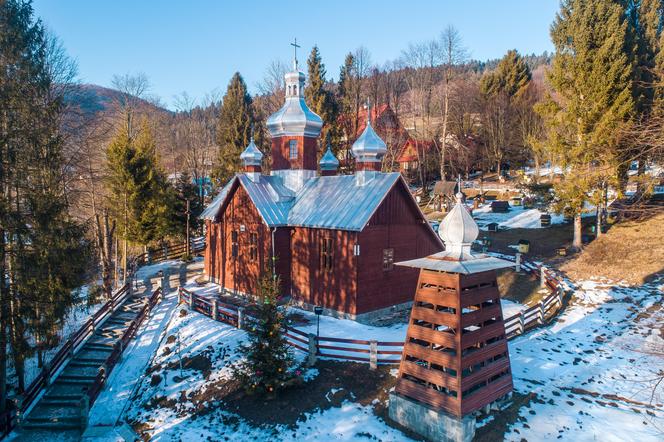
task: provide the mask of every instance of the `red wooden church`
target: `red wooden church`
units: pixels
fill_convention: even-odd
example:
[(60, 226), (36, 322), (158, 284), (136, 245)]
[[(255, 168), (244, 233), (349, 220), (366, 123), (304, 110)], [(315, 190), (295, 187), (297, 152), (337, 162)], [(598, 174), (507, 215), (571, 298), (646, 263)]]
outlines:
[(417, 269), (394, 266), (394, 262), (423, 257), (442, 250), (442, 243), (426, 221), (399, 173), (381, 173), (381, 160), (386, 151), (386, 145), (373, 129), (370, 121), (351, 149), (356, 160), (356, 173), (352, 175), (337, 175), (339, 162), (329, 148), (318, 165), (315, 160), (323, 120), (307, 107), (304, 98), (305, 75), (298, 70), (296, 61), (294, 70), (286, 74), (286, 94), (284, 106), (267, 120), (267, 126), (271, 136), (272, 171), (269, 175), (261, 173), (262, 154), (252, 141), (241, 156), (246, 171), (231, 179), (203, 213), (206, 225), (205, 271), (212, 281), (220, 284), (225, 291), (245, 296), (255, 293), (258, 278), (274, 259), (276, 273), (280, 276), (283, 294), (304, 307), (324, 306), (326, 313), (355, 319), (367, 317), (398, 305), (408, 305), (417, 282)]

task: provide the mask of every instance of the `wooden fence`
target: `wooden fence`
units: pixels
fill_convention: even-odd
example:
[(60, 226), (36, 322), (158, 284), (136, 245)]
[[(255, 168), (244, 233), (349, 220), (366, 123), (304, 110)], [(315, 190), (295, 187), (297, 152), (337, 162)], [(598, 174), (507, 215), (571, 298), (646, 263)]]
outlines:
[[(179, 243), (181, 244), (167, 245), (161, 248), (149, 250), (136, 256), (132, 260), (132, 268), (136, 269), (141, 266), (160, 262), (171, 259), (179, 259), (185, 257), (186, 253), (186, 243)], [(193, 255), (201, 253), (205, 250), (205, 237), (198, 237), (190, 239), (190, 253)]]
[[(285, 329), (285, 335), (290, 345), (294, 348), (319, 358), (337, 359), (369, 363), (371, 367), (381, 364), (399, 364), (403, 347), (403, 341), (391, 342), (372, 340), (361, 340), (321, 336), (317, 338), (315, 334), (309, 333), (290, 326)], [(506, 336), (510, 339), (547, 322), (561, 310), (566, 296), (573, 291), (573, 286), (554, 271), (539, 264), (521, 261), (520, 256), (499, 255), (501, 258), (519, 262), (519, 268), (539, 278), (542, 285), (550, 290), (550, 294), (536, 304), (525, 309), (516, 314), (504, 319)], [(244, 324), (254, 319), (245, 312), (243, 308), (198, 295), (183, 288), (179, 288), (179, 301), (187, 304), (191, 310), (196, 311), (217, 320), (242, 329)]]

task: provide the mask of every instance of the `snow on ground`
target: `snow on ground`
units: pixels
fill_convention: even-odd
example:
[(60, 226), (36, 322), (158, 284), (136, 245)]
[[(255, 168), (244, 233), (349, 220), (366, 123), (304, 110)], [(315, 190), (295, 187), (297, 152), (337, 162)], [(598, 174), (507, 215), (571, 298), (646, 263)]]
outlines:
[[(72, 307), (63, 321), (63, 326), (59, 333), (60, 338), (60, 343), (54, 348), (44, 352), (44, 360), (49, 361), (60, 349), (71, 335), (77, 331), (93, 314), (97, 312), (106, 301), (102, 301), (93, 305), (87, 305), (87, 298), (89, 286), (85, 285), (75, 290), (75, 295), (77, 299), (77, 304)], [(37, 356), (36, 354), (31, 357), (27, 358), (25, 362), (25, 375), (26, 385), (28, 385), (35, 379), (39, 372)], [(9, 371), (9, 376), (15, 376), (12, 360), (10, 357), (8, 369)]]
[(513, 301), (507, 299), (501, 298), (501, 303), (503, 318), (508, 318), (512, 316), (517, 314), (528, 307), (520, 303)]
[(163, 333), (172, 317), (177, 305), (177, 292), (175, 289), (165, 296), (161, 303), (154, 307), (146, 324), (142, 326), (139, 334), (131, 341), (122, 358), (112, 371), (108, 381), (108, 387), (101, 392), (90, 411), (89, 426), (102, 425), (115, 425), (121, 416), (136, 385), (137, 381), (144, 372), (149, 362), (163, 337)]
[[(654, 283), (635, 288), (587, 280), (581, 286), (572, 303), (553, 325), (532, 332), (510, 341), (509, 345), (516, 392), (524, 393), (535, 392), (539, 400), (520, 410), (520, 422), (513, 425), (506, 435), (506, 440), (557, 440), (591, 441), (662, 440), (664, 429), (664, 395), (661, 387), (653, 392), (655, 374), (664, 369), (664, 341), (660, 335), (664, 312), (661, 307), (664, 285)], [(653, 355), (653, 345), (658, 346), (659, 355)]]
[[(496, 222), (502, 228), (541, 228), (540, 217), (542, 213), (537, 209), (526, 209), (522, 206), (510, 206), (510, 211), (503, 213), (492, 213), (490, 202), (473, 210), (472, 214), (480, 229), (486, 230), (488, 224)], [(563, 223), (564, 219), (563, 215), (551, 214), (551, 224), (559, 224)]]
[[(518, 411), (518, 420), (509, 426), (505, 435), (505, 440), (562, 440), (579, 441), (660, 440), (664, 429), (663, 392), (652, 390), (654, 374), (664, 369), (664, 358), (650, 354), (664, 351), (664, 338), (659, 334), (664, 315), (662, 308), (664, 281), (633, 287), (601, 281), (584, 281), (580, 286), (569, 306), (551, 325), (533, 331), (509, 341), (510, 354), (516, 393), (537, 395)], [(195, 407), (191, 397), (214, 393), (231, 375), (231, 366), (238, 358), (237, 347), (246, 336), (244, 332), (197, 313), (180, 314), (185, 306), (175, 308), (151, 364), (153, 369), (139, 380), (139, 387), (124, 417), (130, 421), (143, 423), (153, 439), (158, 441), (241, 440), (365, 440), (369, 438), (388, 441), (411, 440), (374, 414), (371, 407), (348, 401), (337, 407), (309, 413), (294, 428), (280, 425), (254, 426), (212, 400), (207, 403), (205, 413)], [(388, 327), (373, 327), (323, 316), (321, 320), (321, 335), (339, 337), (399, 341), (405, 337), (406, 324), (399, 324)], [(316, 319), (312, 313), (298, 310), (310, 323), (297, 328), (316, 333)], [(503, 299), (504, 317), (510, 316), (524, 306)], [(128, 349), (124, 359), (129, 360), (148, 350), (139, 344)], [(198, 361), (180, 374), (178, 360)], [(198, 288), (190, 284), (190, 289), (214, 293), (213, 285)], [(115, 388), (122, 376), (110, 380), (109, 390)], [(491, 426), (495, 420), (487, 419), (485, 426)], [(315, 382), (316, 371), (308, 376)]]

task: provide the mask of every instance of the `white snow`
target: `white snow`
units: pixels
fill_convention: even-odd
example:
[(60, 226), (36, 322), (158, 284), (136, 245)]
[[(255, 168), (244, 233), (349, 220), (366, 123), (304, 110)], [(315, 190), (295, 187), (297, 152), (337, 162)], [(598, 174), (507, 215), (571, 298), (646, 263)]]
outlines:
[[(662, 301), (662, 287), (652, 283), (636, 289), (607, 282), (587, 281), (582, 283), (574, 301), (554, 324), (514, 339), (509, 344), (515, 388), (520, 393), (536, 392), (539, 401), (520, 411), (521, 421), (514, 424), (506, 434), (506, 440), (533, 440), (624, 441), (628, 440), (651, 441), (661, 440), (664, 427), (663, 395), (661, 387), (653, 392), (657, 372), (664, 369), (662, 353), (655, 355), (648, 351), (650, 341), (660, 342), (660, 336), (653, 337), (653, 327), (661, 327), (664, 313), (659, 306), (646, 317), (638, 317), (649, 307)], [(583, 389), (572, 393), (571, 388)]]
[[(536, 398), (519, 410), (519, 420), (509, 426), (505, 434), (505, 440), (572, 440), (577, 441), (660, 440), (664, 425), (663, 396), (661, 389), (652, 393), (654, 375), (664, 368), (664, 358), (652, 354), (664, 350), (664, 341), (659, 330), (664, 319), (662, 285), (652, 283), (636, 288), (604, 281), (585, 281), (580, 284), (569, 306), (551, 325), (533, 331), (509, 341), (515, 391), (520, 394), (536, 393)], [(122, 385), (132, 377), (138, 377), (133, 370), (155, 346), (156, 352), (151, 365), (159, 368), (137, 380), (140, 386), (122, 419), (148, 423), (150, 436), (156, 441), (245, 440), (376, 440), (394, 441), (411, 440), (376, 416), (371, 407), (347, 400), (338, 407), (308, 413), (293, 427), (282, 425), (253, 426), (218, 403), (208, 402), (209, 410), (202, 414), (196, 412), (190, 395), (200, 393), (231, 376), (231, 365), (238, 360), (237, 347), (246, 336), (244, 332), (196, 313), (179, 314), (184, 307), (171, 309), (171, 319), (160, 336), (172, 337), (170, 341), (162, 340), (156, 347), (147, 335), (154, 335), (156, 323), (163, 324), (165, 320), (157, 311), (139, 335), (138, 342), (125, 352), (127, 367), (118, 367), (122, 373), (110, 379), (108, 390), (117, 395), (128, 389)], [(407, 324), (397, 324), (387, 327), (371, 327), (354, 322), (321, 316), (321, 335), (326, 336), (385, 341), (403, 341)], [(201, 370), (185, 369), (181, 376), (177, 363), (180, 356), (186, 359), (201, 354), (208, 354), (211, 364), (207, 379)], [(316, 333), (316, 316), (310, 312), (294, 310), (310, 322), (296, 328)], [(518, 303), (502, 299), (504, 317), (510, 316), (525, 307)], [(174, 401), (174, 406), (146, 407), (152, 399), (161, 397)], [(190, 281), (188, 288), (204, 293), (215, 293), (214, 285), (197, 287)], [(317, 370), (309, 370), (304, 376), (312, 382), (316, 382)], [(162, 376), (156, 386), (149, 385), (154, 374)], [(480, 423), (489, 427), (496, 419), (489, 417)]]
[[(542, 213), (537, 209), (526, 209), (522, 206), (514, 206), (510, 205), (510, 211), (503, 213), (492, 213), (490, 202), (482, 205), (478, 208), (473, 210), (473, 217), (481, 230), (486, 230), (488, 224), (496, 222), (502, 228), (525, 228), (530, 229), (541, 228), (540, 217)], [(564, 219), (563, 215), (551, 214), (551, 224), (559, 224), (563, 223)]]

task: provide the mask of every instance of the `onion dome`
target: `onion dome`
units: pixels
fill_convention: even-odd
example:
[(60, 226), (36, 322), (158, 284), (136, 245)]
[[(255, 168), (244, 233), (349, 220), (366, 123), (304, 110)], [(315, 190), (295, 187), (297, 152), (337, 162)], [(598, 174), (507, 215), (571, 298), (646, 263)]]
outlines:
[(367, 107), (367, 114), (368, 114), (366, 127), (358, 139), (354, 143), (352, 146), (352, 151), (356, 161), (361, 163), (370, 162), (380, 162), (387, 151), (387, 147), (385, 143), (377, 134), (374, 130), (371, 124), (371, 111), (370, 107)]
[(330, 144), (328, 144), (326, 153), (322, 157), (319, 163), (320, 169), (322, 171), (336, 171), (338, 168), (340, 163), (338, 159), (331, 150)]
[(463, 194), (459, 191), (456, 195), (456, 204), (453, 209), (449, 212), (440, 224), (438, 231), (439, 236), (445, 244), (447, 254), (460, 260), (466, 259), (470, 259), (471, 245), (479, 234), (479, 228), (469, 212), (463, 203)]
[(323, 123), (322, 118), (309, 109), (305, 101), (304, 94), (305, 74), (298, 69), (296, 64), (294, 70), (285, 74), (286, 91), (285, 102), (281, 109), (269, 117), (267, 121), (267, 127), (272, 137), (285, 136), (298, 136), (319, 137)]
[(258, 149), (254, 142), (253, 135), (249, 144), (243, 152), (241, 153), (240, 158), (243, 162), (245, 166), (261, 166), (263, 157), (263, 153)]

